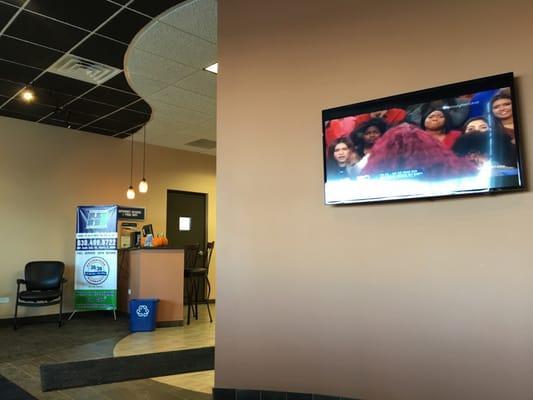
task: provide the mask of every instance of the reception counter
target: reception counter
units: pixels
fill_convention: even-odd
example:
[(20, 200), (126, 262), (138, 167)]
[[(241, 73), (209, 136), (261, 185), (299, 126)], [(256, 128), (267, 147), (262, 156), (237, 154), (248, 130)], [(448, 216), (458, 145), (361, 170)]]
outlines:
[(156, 298), (160, 299), (157, 312), (157, 326), (174, 326), (183, 325), (183, 293), (184, 271), (184, 250), (168, 248), (140, 248), (137, 249), (120, 250), (119, 262), (118, 307), (120, 311), (128, 312), (128, 303), (129, 299), (146, 298)]

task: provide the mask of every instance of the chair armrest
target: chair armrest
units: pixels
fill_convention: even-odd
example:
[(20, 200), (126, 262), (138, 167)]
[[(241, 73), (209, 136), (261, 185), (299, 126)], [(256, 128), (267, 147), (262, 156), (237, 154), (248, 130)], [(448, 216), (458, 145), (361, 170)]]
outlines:
[(17, 283), (18, 285), (22, 284), (26, 284), (26, 281), (23, 279), (17, 279)]

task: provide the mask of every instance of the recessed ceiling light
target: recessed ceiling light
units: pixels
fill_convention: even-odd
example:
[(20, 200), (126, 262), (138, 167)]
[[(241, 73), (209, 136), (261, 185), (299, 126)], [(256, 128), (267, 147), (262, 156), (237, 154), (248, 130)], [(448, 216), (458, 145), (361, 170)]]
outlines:
[(218, 63), (216, 63), (204, 68), (207, 71), (217, 74), (218, 72)]
[(30, 89), (27, 88), (22, 91), (21, 96), (24, 101), (28, 103), (31, 103), (35, 98), (34, 92)]

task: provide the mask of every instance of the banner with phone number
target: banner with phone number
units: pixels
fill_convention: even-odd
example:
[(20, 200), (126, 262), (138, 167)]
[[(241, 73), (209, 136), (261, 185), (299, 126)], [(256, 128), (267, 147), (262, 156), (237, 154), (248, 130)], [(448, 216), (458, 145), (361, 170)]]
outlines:
[(74, 310), (116, 310), (117, 303), (117, 205), (109, 206), (81, 206), (77, 208), (76, 239), (75, 274), (75, 295)]

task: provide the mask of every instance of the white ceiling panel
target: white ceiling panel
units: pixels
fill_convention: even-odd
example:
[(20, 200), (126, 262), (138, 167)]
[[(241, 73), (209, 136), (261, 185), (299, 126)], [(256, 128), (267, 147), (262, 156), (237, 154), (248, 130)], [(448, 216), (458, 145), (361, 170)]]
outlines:
[(147, 98), (150, 104), (150, 99), (158, 100), (160, 102), (176, 106), (194, 111), (198, 111), (204, 113), (209, 117), (215, 116), (216, 110), (216, 100), (206, 96), (196, 94), (183, 89), (172, 86), (170, 86)]
[(178, 122), (186, 122), (192, 124), (203, 124), (210, 117), (201, 112), (193, 111), (185, 109), (168, 104), (152, 99), (147, 99), (148, 103), (154, 108), (158, 110), (158, 114), (164, 115), (166, 119)]
[(168, 86), (168, 83), (163, 82), (152, 79), (142, 75), (136, 74), (129, 74), (128, 77), (129, 82), (131, 82), (130, 86), (138, 93), (141, 93), (145, 96), (149, 96), (160, 91)]
[(188, 90), (206, 96), (213, 98), (216, 98), (216, 75), (208, 71), (202, 70), (195, 73), (175, 83), (174, 86)]
[[(135, 74), (155, 80), (171, 84), (195, 72), (195, 69), (176, 62), (147, 52), (134, 47), (128, 50), (126, 62), (127, 68), (127, 73), (132, 79)], [(135, 86), (135, 80), (131, 79), (130, 83)], [(144, 96), (142, 92), (136, 91), (140, 94)]]
[(196, 0), (184, 4), (159, 19), (163, 22), (181, 30), (194, 34), (213, 43), (217, 43), (217, 5), (216, 0)]
[(158, 55), (165, 58), (180, 62), (186, 65), (197, 68), (203, 68), (215, 62), (217, 54), (217, 49), (216, 45), (198, 37), (179, 30), (171, 26), (160, 23), (155, 23), (147, 27), (147, 32), (140, 36), (133, 46), (138, 49)]
[(157, 145), (215, 155), (215, 149), (208, 150), (192, 146), (186, 146), (185, 143), (200, 139), (216, 140), (216, 75), (202, 69), (216, 61), (216, 53), (217, 9), (216, 0), (193, 0), (177, 6), (159, 17), (138, 34), (130, 46), (126, 59), (125, 70), (131, 85), (152, 107), (152, 117), (147, 126), (147, 141)]

